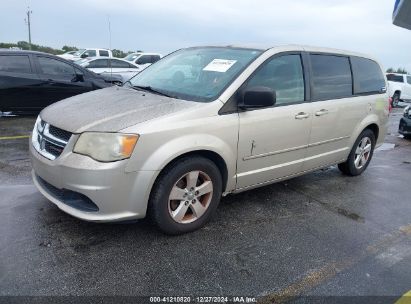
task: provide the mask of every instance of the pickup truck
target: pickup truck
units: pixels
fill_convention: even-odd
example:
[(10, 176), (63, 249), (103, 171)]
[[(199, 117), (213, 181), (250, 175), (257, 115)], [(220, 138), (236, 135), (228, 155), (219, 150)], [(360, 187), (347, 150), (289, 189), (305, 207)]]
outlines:
[(399, 101), (411, 101), (411, 75), (392, 73), (387, 74), (388, 86), (388, 92), (390, 97), (392, 97), (392, 106), (397, 108)]
[(85, 58), (92, 57), (113, 57), (111, 50), (107, 49), (91, 48), (86, 48), (84, 49), (80, 49), (74, 53), (72, 54), (68, 54), (66, 53), (58, 56), (67, 60), (74, 61)]

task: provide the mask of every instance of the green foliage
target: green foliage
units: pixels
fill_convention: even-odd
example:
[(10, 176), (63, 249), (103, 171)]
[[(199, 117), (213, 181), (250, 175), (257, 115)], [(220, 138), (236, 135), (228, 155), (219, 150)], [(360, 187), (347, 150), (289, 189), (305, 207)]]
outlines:
[(79, 49), (75, 48), (77, 47), (64, 45), (62, 48), (63, 51), (66, 52), (72, 51), (76, 51)]
[[(31, 50), (36, 51), (48, 53), (56, 55), (65, 53), (65, 52), (78, 50), (78, 48), (74, 46), (69, 46), (65, 45), (60, 49), (55, 49), (47, 46), (43, 46), (35, 44), (32, 44)], [(4, 48), (8, 49), (12, 47), (17, 47), (23, 50), (30, 50), (29, 43), (25, 41), (20, 41), (16, 43), (1, 43), (0, 41), (0, 48)], [(125, 52), (117, 49), (112, 50), (114, 58), (115, 57), (122, 58), (129, 54), (130, 53), (132, 53), (132, 51)]]
[(391, 68), (388, 68), (386, 72), (389, 73), (407, 74), (408, 74), (408, 71), (404, 68), (400, 68), (396, 69), (389, 67)]
[(408, 74), (407, 70), (404, 68), (398, 68), (396, 72), (396, 73), (403, 74)]

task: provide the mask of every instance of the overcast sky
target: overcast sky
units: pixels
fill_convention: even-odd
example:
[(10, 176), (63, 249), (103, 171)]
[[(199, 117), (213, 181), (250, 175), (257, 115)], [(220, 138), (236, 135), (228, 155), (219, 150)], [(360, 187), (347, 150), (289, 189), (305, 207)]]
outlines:
[(60, 48), (65, 44), (80, 47), (109, 47), (108, 15), (111, 21), (112, 47), (126, 51), (131, 50), (140, 50), (166, 53), (182, 47), (197, 45), (221, 45), (234, 44), (266, 47), (281, 44), (300, 44), (340, 48), (370, 54), (377, 58), (387, 67), (404, 67), (411, 71), (411, 31), (406, 30), (392, 25), (392, 13), (395, 0), (290, 0), (142, 0), (14, 0), (10, 1), (2, 0), (0, 7), (0, 42), (15, 42), (28, 39), (27, 28), (24, 22), (25, 14), (28, 4), (32, 10), (32, 43)]

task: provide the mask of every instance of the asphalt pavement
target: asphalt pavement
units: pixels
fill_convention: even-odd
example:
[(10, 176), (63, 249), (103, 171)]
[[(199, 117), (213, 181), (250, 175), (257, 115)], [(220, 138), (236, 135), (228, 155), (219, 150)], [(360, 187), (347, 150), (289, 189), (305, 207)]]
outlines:
[(343, 176), (335, 166), (283, 182), (223, 198), (214, 219), (205, 227), (193, 233), (175, 237), (163, 235), (147, 220), (129, 224), (96, 224), (78, 220), (64, 213), (42, 196), (33, 185), (30, 176), (31, 168), (28, 153), (28, 135), (35, 121), (34, 117), (0, 117), (0, 301), (17, 301), (24, 296), (186, 296), (196, 297), (221, 296), (244, 296), (263, 302), (330, 303), (334, 301), (374, 303), (393, 303), (411, 288), (411, 200), (410, 196), (411, 166), (411, 143), (397, 134), (398, 122), (402, 114), (402, 109), (395, 109), (390, 118), (390, 129), (384, 147), (375, 153), (370, 166), (360, 177)]

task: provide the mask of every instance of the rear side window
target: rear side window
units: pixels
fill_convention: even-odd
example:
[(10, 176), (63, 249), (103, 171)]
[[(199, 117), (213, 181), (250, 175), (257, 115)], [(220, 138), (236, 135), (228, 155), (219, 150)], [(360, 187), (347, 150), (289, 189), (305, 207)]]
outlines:
[(113, 68), (128, 68), (131, 66), (126, 62), (124, 62), (120, 60), (116, 60), (115, 59), (111, 60), (112, 69)]
[(407, 76), (407, 83), (410, 84), (411, 84), (411, 76)]
[(28, 56), (22, 55), (0, 55), (0, 71), (14, 73), (31, 73), (31, 67), (30, 62)]
[(145, 55), (141, 56), (141, 57), (137, 59), (136, 63), (139, 64), (146, 64), (151, 63), (151, 56), (149, 55)]
[(352, 57), (351, 60), (354, 78), (354, 94), (375, 93), (381, 93), (383, 88), (386, 86), (384, 77), (382, 72), (378, 64), (374, 61), (369, 59), (357, 57)]
[(99, 50), (99, 55), (103, 57), (109, 57), (109, 52), (105, 50)]
[(312, 74), (313, 86), (312, 95), (314, 100), (323, 100), (341, 98), (352, 96), (352, 80), (350, 64), (348, 57), (337, 56), (333, 55), (311, 55)]
[(40, 68), (43, 74), (52, 75), (58, 76), (64, 78), (72, 76), (76, 73), (74, 67), (66, 63), (52, 58), (44, 57), (38, 57), (38, 61), (40, 66)]
[(403, 76), (402, 75), (388, 74), (387, 75), (387, 80), (390, 81), (402, 83), (404, 82)]
[(91, 61), (87, 67), (88, 68), (104, 68), (109, 67), (108, 60), (106, 59), (99, 59)]
[(160, 56), (158, 55), (152, 55), (151, 58), (152, 63), (154, 63), (158, 61), (159, 59), (160, 61)]

